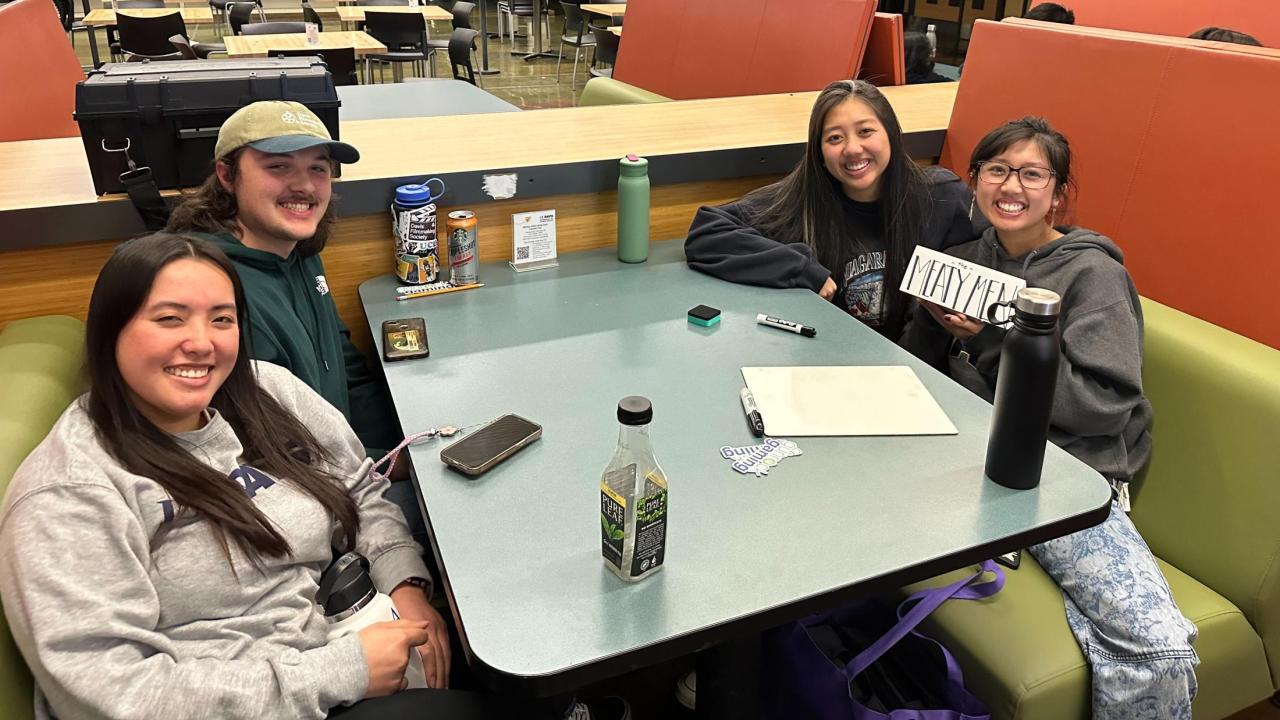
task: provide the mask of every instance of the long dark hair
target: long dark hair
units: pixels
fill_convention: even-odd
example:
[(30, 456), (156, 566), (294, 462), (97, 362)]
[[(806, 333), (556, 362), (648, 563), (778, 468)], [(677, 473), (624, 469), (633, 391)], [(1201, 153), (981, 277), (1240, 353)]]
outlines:
[(762, 232), (781, 242), (803, 242), (811, 248), (820, 264), (834, 273), (839, 272), (852, 251), (842, 240), (850, 233), (844, 222), (842, 185), (826, 170), (822, 150), (822, 134), (827, 113), (843, 102), (853, 97), (867, 104), (885, 129), (889, 139), (890, 157), (881, 179), (880, 203), (886, 249), (886, 273), (884, 297), (887, 303), (883, 330), (896, 338), (904, 323), (908, 299), (897, 289), (931, 206), (925, 175), (907, 154), (899, 121), (887, 99), (873, 84), (860, 80), (843, 80), (831, 83), (821, 92), (812, 108), (804, 157), (794, 170), (777, 183), (754, 191), (746, 197), (748, 207), (757, 207), (749, 221)]
[(360, 525), (354, 501), (325, 469), (333, 458), (301, 422), (258, 385), (248, 350), (248, 307), (241, 282), (230, 260), (213, 244), (194, 237), (159, 233), (131, 240), (118, 246), (99, 274), (92, 293), (87, 318), (86, 353), (89, 378), (88, 413), (98, 437), (109, 452), (129, 472), (152, 479), (166, 490), (180, 510), (208, 521), (227, 558), (231, 559), (228, 538), (255, 562), (260, 556), (283, 557), (292, 553), (288, 542), (238, 485), (184, 450), (171, 435), (160, 430), (134, 406), (117, 363), (117, 342), (122, 331), (145, 303), (158, 272), (172, 262), (187, 258), (209, 263), (225, 273), (233, 285), (240, 329), (239, 354), (227, 378), (210, 401), (234, 430), (252, 466), (309, 494), (340, 523), (350, 547)]
[(992, 130), (978, 142), (971, 154), (969, 165), (970, 185), (976, 184), (979, 164), (992, 159), (1017, 143), (1029, 140), (1034, 141), (1044, 155), (1054, 173), (1053, 179), (1054, 185), (1053, 192), (1059, 203), (1054, 214), (1065, 219), (1070, 195), (1074, 194), (1076, 180), (1072, 171), (1072, 152), (1067, 138), (1051, 126), (1043, 117), (1027, 116), (1018, 120), (1008, 122)]
[[(208, 233), (230, 233), (239, 237), (240, 229), (236, 219), (239, 210), (235, 195), (223, 186), (216, 172), (212, 172), (193, 193), (186, 195), (183, 201), (171, 211), (165, 230), (171, 233), (203, 232)], [(304, 257), (320, 254), (326, 246), (336, 220), (335, 204), (336, 196), (332, 196), (317, 226), (315, 235), (297, 245), (297, 252)], [(226, 164), (228, 180), (234, 182), (240, 171), (240, 163), (246, 147), (241, 147), (232, 151), (219, 161)]]

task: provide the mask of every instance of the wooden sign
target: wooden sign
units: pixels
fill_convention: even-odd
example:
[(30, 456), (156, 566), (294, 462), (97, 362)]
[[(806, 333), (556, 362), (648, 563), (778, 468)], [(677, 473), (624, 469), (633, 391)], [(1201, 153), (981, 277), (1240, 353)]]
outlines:
[[(949, 309), (986, 322), (988, 309), (992, 304), (1013, 299), (1018, 291), (1026, 286), (1025, 281), (1014, 276), (924, 247), (917, 246), (906, 268), (900, 290), (916, 297), (928, 300)], [(1007, 320), (1012, 311), (1007, 307), (1000, 307), (995, 315), (1000, 322)]]

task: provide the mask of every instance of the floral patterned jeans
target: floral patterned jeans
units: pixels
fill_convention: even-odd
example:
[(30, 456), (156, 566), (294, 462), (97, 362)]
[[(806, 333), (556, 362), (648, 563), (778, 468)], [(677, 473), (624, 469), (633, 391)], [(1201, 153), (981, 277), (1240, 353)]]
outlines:
[(1092, 718), (1103, 720), (1191, 720), (1191, 702), (1198, 688), (1194, 670), (1200, 661), (1192, 645), (1198, 632), (1194, 624), (1181, 614), (1149, 548), (1119, 504), (1113, 503), (1108, 519), (1097, 526), (1029, 548), (1030, 553), (1063, 590), (1067, 620), (1092, 669)]

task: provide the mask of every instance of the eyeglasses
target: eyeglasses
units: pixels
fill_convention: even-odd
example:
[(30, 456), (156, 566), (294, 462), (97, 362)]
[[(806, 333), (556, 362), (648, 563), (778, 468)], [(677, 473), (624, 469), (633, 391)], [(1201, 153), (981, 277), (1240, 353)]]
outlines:
[(1004, 163), (984, 161), (977, 163), (978, 178), (985, 183), (996, 185), (1000, 185), (1004, 183), (1011, 173), (1016, 173), (1023, 188), (1030, 190), (1034, 190), (1046, 188), (1056, 174), (1053, 170), (1035, 166), (1026, 166), (1019, 168), (1014, 168)]

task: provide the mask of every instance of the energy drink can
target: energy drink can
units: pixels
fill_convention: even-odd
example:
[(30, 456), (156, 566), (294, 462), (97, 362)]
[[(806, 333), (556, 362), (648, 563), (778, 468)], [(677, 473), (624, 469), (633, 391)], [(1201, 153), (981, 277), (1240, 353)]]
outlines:
[(448, 247), (451, 270), (451, 282), (455, 285), (472, 284), (478, 282), (478, 224), (474, 211), (464, 210), (449, 212), (446, 226)]

